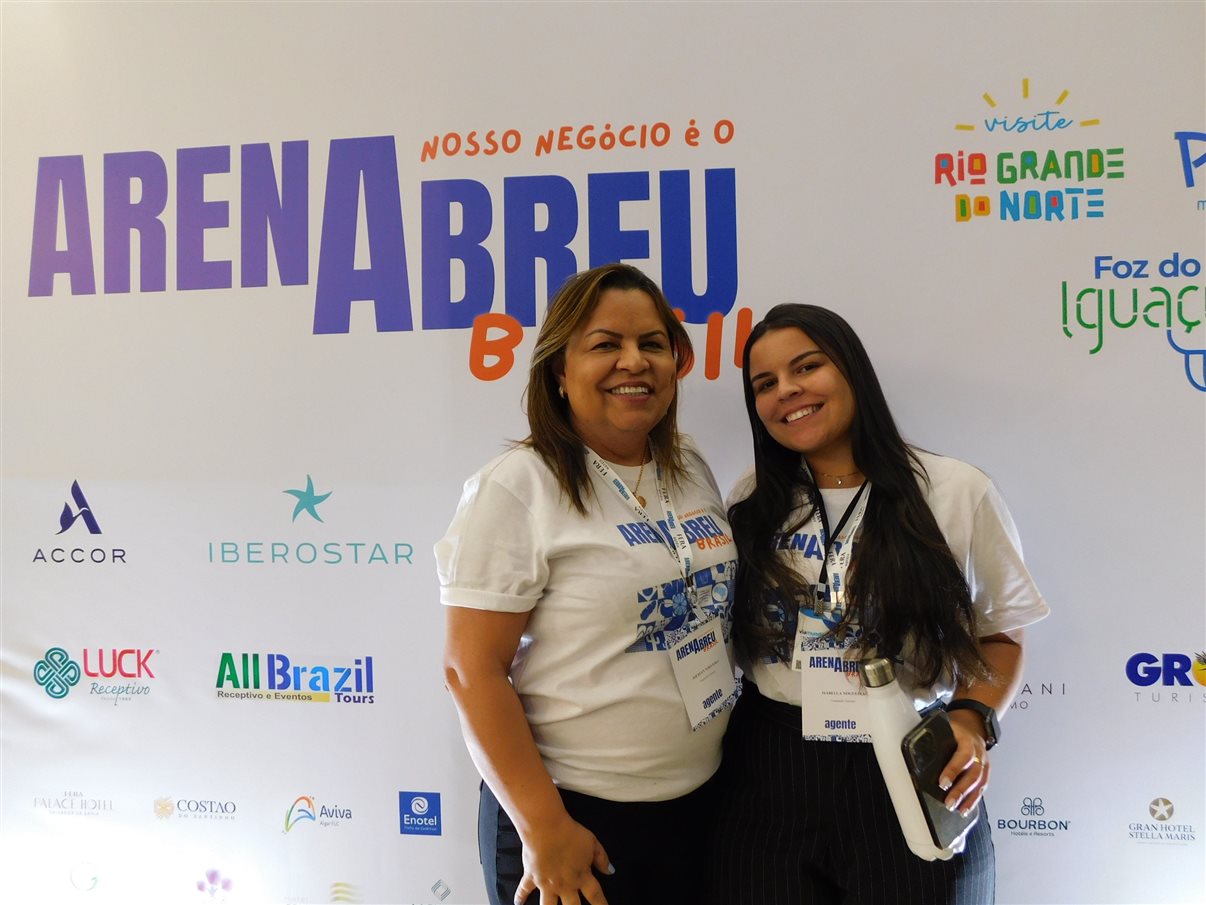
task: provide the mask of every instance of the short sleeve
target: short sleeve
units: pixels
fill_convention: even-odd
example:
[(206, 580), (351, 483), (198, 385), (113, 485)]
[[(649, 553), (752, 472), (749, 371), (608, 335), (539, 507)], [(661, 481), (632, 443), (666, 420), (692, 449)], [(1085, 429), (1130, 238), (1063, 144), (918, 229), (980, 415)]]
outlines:
[(1047, 616), (1050, 611), (1024, 563), (1021, 544), (1015, 525), (1003, 499), (990, 482), (975, 511), (969, 556), (970, 566), (967, 578), (978, 620), (978, 632), (982, 636), (1020, 629)]
[(446, 534), (434, 547), (443, 605), (517, 613), (532, 611), (541, 596), (548, 578), (548, 565), (540, 533), (528, 508), (511, 490), (501, 484), (489, 472), (472, 477), (465, 485), (459, 506)]

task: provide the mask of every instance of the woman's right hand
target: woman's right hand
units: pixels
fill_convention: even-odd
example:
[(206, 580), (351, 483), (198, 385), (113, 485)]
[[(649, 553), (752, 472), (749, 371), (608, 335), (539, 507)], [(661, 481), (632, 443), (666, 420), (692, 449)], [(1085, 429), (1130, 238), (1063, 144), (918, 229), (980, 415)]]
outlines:
[(615, 873), (607, 854), (592, 832), (566, 815), (564, 821), (533, 834), (523, 840), (522, 858), (525, 870), (515, 893), (515, 905), (522, 905), (533, 890), (539, 890), (542, 905), (582, 905), (583, 899), (591, 905), (609, 905), (592, 868), (609, 875)]

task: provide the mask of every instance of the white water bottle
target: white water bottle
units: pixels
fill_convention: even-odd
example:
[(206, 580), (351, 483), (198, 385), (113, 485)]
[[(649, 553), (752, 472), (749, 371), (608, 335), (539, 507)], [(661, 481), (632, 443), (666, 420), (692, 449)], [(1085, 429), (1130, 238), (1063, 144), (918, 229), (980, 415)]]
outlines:
[[(870, 733), (875, 754), (908, 847), (917, 856), (927, 861), (951, 859), (955, 851), (938, 847), (934, 844), (929, 827), (902, 752), (902, 742), (906, 734), (922, 720), (910, 698), (896, 680), (892, 661), (882, 658), (861, 661), (860, 672), (868, 697)], [(962, 850), (962, 838), (958, 846)]]

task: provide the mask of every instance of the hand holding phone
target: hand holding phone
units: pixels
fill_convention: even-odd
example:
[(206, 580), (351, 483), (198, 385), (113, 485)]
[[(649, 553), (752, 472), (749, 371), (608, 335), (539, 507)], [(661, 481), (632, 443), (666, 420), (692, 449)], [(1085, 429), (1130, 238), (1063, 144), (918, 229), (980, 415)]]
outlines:
[(957, 749), (957, 743), (946, 712), (938, 709), (906, 734), (902, 742), (902, 752), (935, 846), (961, 851), (965, 836), (978, 820), (978, 808), (965, 817), (957, 811), (949, 811), (945, 803), (947, 792), (939, 786), (939, 777)]

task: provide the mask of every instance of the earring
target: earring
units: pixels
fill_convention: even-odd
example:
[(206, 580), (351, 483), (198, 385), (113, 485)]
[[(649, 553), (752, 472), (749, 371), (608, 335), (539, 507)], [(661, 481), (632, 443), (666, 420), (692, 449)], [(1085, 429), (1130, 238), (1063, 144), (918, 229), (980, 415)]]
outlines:
[(559, 386), (558, 391), (559, 395), (562, 399), (566, 399), (566, 392), (564, 386)]

